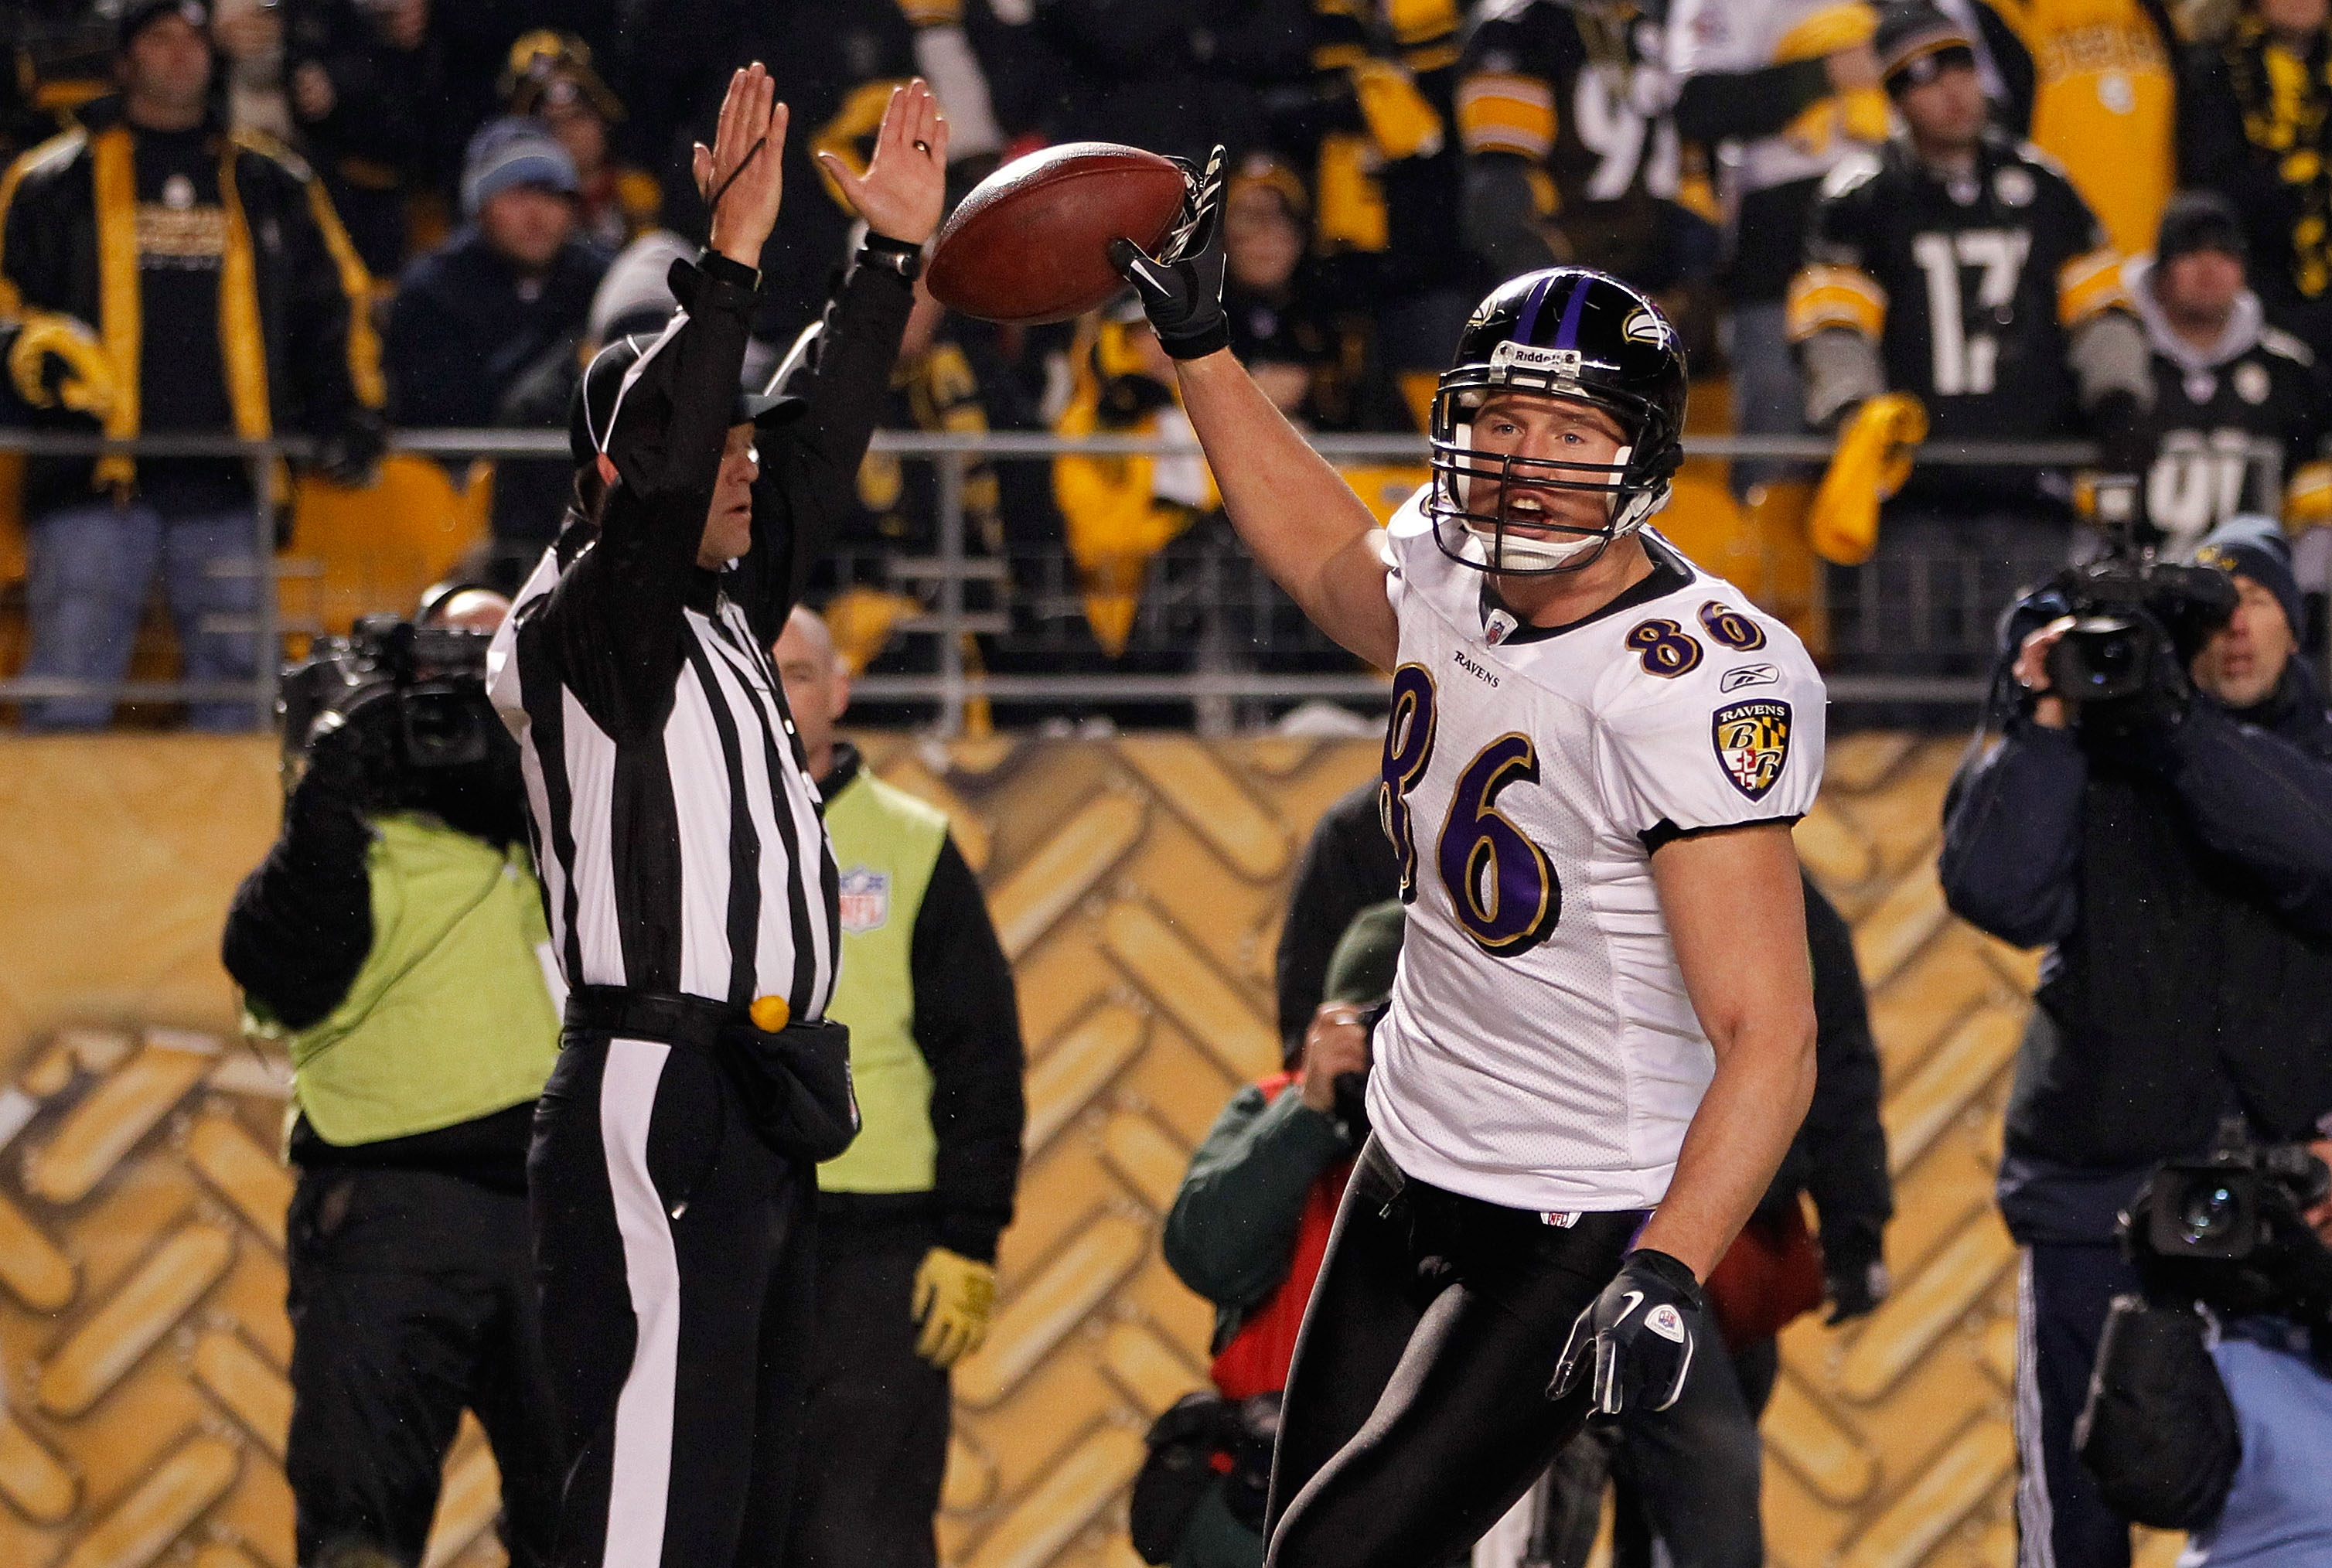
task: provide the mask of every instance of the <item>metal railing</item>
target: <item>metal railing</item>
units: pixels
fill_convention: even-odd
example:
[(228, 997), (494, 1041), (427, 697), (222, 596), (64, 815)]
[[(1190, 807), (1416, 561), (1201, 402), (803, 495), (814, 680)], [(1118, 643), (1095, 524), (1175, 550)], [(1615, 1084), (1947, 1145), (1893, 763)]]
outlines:
[[(933, 639), (929, 671), (863, 675), (855, 688), (869, 703), (924, 705), (941, 734), (960, 732), (969, 706), (983, 700), (1026, 711), (1090, 704), (1161, 703), (1184, 704), (1219, 729), (1227, 703), (1376, 702), (1387, 692), (1383, 676), (1369, 671), (1214, 667), (1160, 673), (984, 671), (966, 657), (969, 636), (999, 632), (999, 612), (971, 607), (966, 588), (1011, 578), (1011, 566), (974, 555), (967, 540), (966, 482), (974, 465), (1079, 455), (1188, 456), (1199, 453), (1195, 443), (1124, 435), (1066, 437), (1028, 431), (970, 434), (880, 431), (873, 437), (874, 453), (933, 464), (937, 477), (933, 554), (884, 562), (894, 582), (922, 588), (928, 612), (904, 623), (904, 631)], [(264, 476), (277, 459), (310, 456), (311, 444), (298, 438), (257, 441), (179, 435), (115, 441), (94, 435), (0, 429), (0, 451), (71, 457), (110, 455), (237, 458), (252, 464), (255, 493), (266, 493)], [(0, 702), (62, 698), (142, 702), (227, 701), (248, 696), (256, 714), (272, 717), (281, 658), (266, 655), (251, 683), (89, 682), (24, 676), (0, 681)], [(441, 458), (565, 458), (568, 438), (556, 430), (441, 429), (397, 432), (388, 449)], [(2097, 461), (2087, 442), (1975, 443), (1927, 443), (1915, 452), (1917, 464), (1962, 467), (2076, 467)], [(1834, 702), (1969, 704), (1983, 695), (1981, 678), (1849, 674), (1831, 678)], [(277, 555), (274, 518), (258, 508), (253, 542), (267, 582), (249, 624), (215, 629), (251, 632), (260, 648), (280, 654), (285, 631), (276, 589), (301, 568)], [(1833, 443), (1819, 436), (1730, 435), (1687, 437), (1687, 458), (1760, 458), (1820, 464), (1832, 455)], [(1338, 464), (1422, 464), (1429, 449), (1421, 435), (1320, 435), (1314, 447)], [(1247, 561), (1249, 580), (1233, 585), (1248, 599), (1294, 611)], [(1315, 636), (1296, 653), (1326, 653), (1328, 645)]]

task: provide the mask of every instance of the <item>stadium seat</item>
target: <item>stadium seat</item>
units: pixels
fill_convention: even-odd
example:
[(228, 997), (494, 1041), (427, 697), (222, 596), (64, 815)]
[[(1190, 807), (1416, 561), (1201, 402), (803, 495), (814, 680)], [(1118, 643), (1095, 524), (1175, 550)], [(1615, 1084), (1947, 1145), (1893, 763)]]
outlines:
[(358, 615), (410, 610), (424, 588), (446, 576), (464, 555), (486, 539), (492, 500), (492, 464), (474, 463), (460, 488), (433, 458), (394, 453), (382, 461), (378, 482), (370, 488), (351, 489), (313, 473), (301, 476), (296, 487), (292, 529), (280, 603), (285, 621), (345, 634)]

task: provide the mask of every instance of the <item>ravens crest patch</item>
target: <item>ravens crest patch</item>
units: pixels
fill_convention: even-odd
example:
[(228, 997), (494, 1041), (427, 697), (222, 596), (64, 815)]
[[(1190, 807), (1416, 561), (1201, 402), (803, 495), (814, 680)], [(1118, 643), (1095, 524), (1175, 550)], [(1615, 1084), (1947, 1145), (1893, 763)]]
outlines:
[(1761, 799), (1775, 786), (1786, 763), (1792, 731), (1792, 711), (1789, 703), (1773, 700), (1754, 700), (1734, 703), (1718, 710), (1712, 717), (1712, 740), (1718, 759), (1732, 784), (1752, 801)]

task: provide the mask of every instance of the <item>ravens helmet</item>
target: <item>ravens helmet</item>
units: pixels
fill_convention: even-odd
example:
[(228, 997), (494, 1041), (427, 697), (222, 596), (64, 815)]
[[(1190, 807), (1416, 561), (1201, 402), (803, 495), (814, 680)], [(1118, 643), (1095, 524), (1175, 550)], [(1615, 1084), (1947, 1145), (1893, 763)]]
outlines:
[[(1666, 504), (1681, 452), (1687, 376), (1677, 332), (1648, 297), (1616, 278), (1583, 268), (1551, 268), (1513, 278), (1483, 299), (1462, 333), (1452, 366), (1439, 379), (1431, 414), (1431, 482), (1426, 504), (1439, 548), (1459, 563), (1500, 575), (1532, 575), (1582, 569)], [(1591, 405), (1618, 422), (1623, 442), (1610, 463), (1589, 463), (1484, 450), (1473, 445), (1475, 417), (1487, 400), (1503, 392), (1528, 393)], [(1602, 525), (1588, 530), (1534, 518), (1533, 491), (1593, 491), (1608, 497)]]

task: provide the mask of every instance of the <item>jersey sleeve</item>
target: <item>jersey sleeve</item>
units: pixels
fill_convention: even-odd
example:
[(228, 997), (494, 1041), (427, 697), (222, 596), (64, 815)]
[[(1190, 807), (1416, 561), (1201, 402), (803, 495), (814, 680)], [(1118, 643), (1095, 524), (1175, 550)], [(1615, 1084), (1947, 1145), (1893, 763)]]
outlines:
[[(1601, 774), (1614, 823), (1654, 850), (1679, 837), (1761, 823), (1793, 823), (1810, 809), (1821, 783), (1824, 754), (1826, 693), (1812, 663), (1788, 628), (1756, 613), (1714, 602), (1688, 631), (1671, 620), (1649, 619), (1628, 634), (1632, 666), (1625, 686), (1604, 710)], [(1687, 642), (1700, 651), (1689, 669), (1667, 674), (1660, 667), (1692, 656), (1682, 650)]]
[(1843, 329), (1877, 339), (1883, 330), (1888, 301), (1887, 292), (1876, 273), (1877, 259), (1871, 253), (1871, 220), (1879, 164), (1865, 153), (1846, 157), (1826, 179), (1810, 214), (1802, 269), (1791, 280), (1787, 296), (1786, 326), (1791, 341), (1802, 342), (1826, 330)]
[(1535, 163), (1546, 158), (1554, 145), (1561, 113), (1557, 101), (1560, 66), (1550, 33), (1554, 24), (1553, 7), (1505, 0), (1495, 0), (1476, 13), (1459, 66), (1455, 108), (1461, 144), (1467, 154), (1505, 153)]
[(2077, 327), (2110, 309), (2132, 310), (2122, 275), (2124, 257), (2112, 247), (2103, 225), (2068, 177), (2053, 166), (2047, 168), (2056, 198), (2042, 208), (2050, 231), (2037, 237), (2046, 254), (2055, 257), (2059, 323), (2067, 330)]

